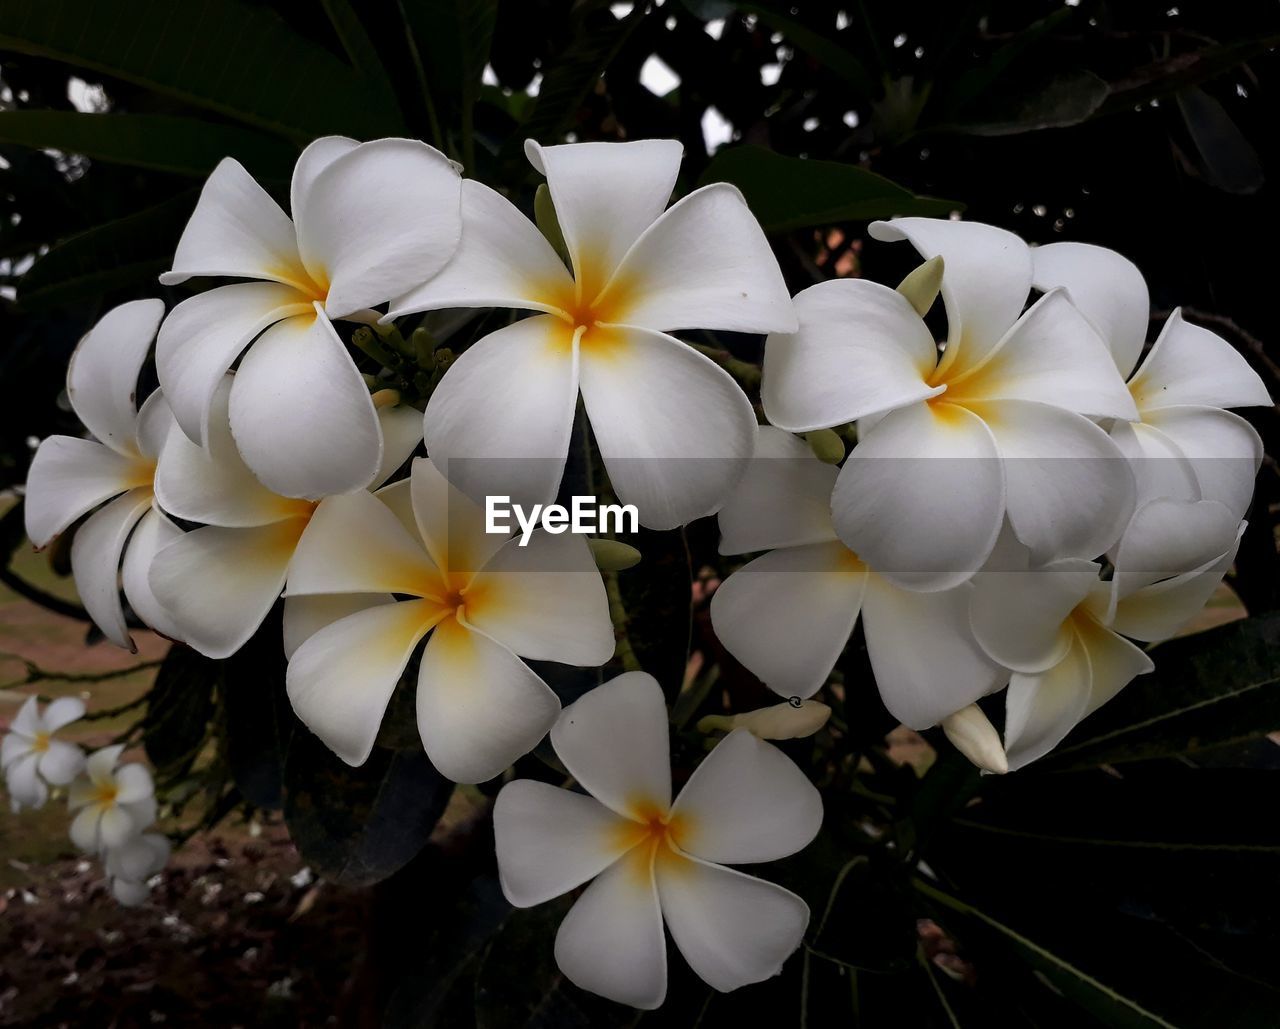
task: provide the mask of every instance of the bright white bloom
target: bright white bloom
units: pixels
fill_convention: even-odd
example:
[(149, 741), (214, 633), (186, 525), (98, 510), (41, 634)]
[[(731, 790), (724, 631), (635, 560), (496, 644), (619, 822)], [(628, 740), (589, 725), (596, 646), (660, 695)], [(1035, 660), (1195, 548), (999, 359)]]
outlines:
[(120, 846), (155, 822), (156, 812), (153, 781), (149, 770), (138, 762), (116, 767), (125, 746), (113, 745), (96, 751), (88, 757), (83, 774), (72, 783), (69, 792), (69, 808), (77, 813), (70, 826), (70, 838), (84, 852), (97, 853)]
[(122, 906), (129, 907), (137, 906), (144, 902), (150, 891), (147, 880), (162, 870), (169, 860), (171, 845), (168, 838), (158, 833), (142, 833), (106, 850), (103, 861), (113, 896)]
[(377, 317), (368, 310), (434, 275), (455, 252), (461, 231), (459, 174), (443, 154), (415, 140), (387, 139), (362, 144), (342, 137), (325, 137), (307, 146), (294, 169), (290, 199), (292, 221), (235, 159), (224, 159), (211, 175), (179, 243), (172, 267), (160, 280), (169, 285), (200, 275), (258, 280), (217, 287), (179, 304), (161, 327), (156, 356), (159, 377), (181, 427), (194, 442), (205, 442), (214, 395), (225, 373), (244, 350), (230, 400), (230, 425), (245, 461), (268, 487), (282, 495), (314, 499), (368, 486), (382, 460), (382, 437), (368, 390), (330, 320)]
[(750, 453), (755, 419), (746, 397), (728, 374), (703, 355), (667, 333), (680, 329), (719, 329), (749, 332), (794, 331), (796, 322), (787, 288), (765, 238), (737, 189), (727, 184), (706, 185), (664, 211), (677, 177), (683, 148), (673, 140), (525, 147), (530, 160), (547, 181), (572, 265), (572, 274), (535, 225), (499, 194), (474, 180), (463, 184), (463, 240), (455, 260), (439, 275), (392, 303), (390, 315), (444, 308), (505, 307), (542, 312), (498, 330), (475, 344), (451, 367), (427, 406), (424, 431), (429, 455), (472, 498), (506, 494), (525, 506), (552, 501), (562, 476), (579, 391), (614, 489), (623, 502), (637, 505), (641, 524), (665, 530), (715, 511)]
[(1009, 769), (1017, 769), (1051, 751), (1079, 721), (1114, 697), (1129, 681), (1155, 667), (1146, 653), (1123, 637), (1152, 643), (1168, 638), (1201, 610), (1232, 563), (1243, 527), (1223, 504), (1210, 501), (1188, 502), (1167, 499), (1152, 501), (1139, 510), (1116, 555), (1113, 579), (1100, 581), (1098, 564), (1073, 558), (1041, 566), (982, 572), (975, 580), (971, 616), (974, 633), (991, 657), (1014, 671), (1006, 695), (1005, 747)]
[(667, 714), (661, 689), (650, 675), (633, 671), (593, 690), (565, 710), (550, 734), (557, 756), (589, 796), (529, 780), (517, 780), (502, 788), (494, 808), (496, 851), (503, 893), (518, 908), (544, 903), (593, 879), (559, 926), (554, 952), (560, 970), (579, 987), (637, 1008), (652, 1009), (662, 1004), (668, 986), (664, 922), (682, 955), (701, 978), (717, 990), (727, 991), (774, 976), (800, 943), (810, 915), (805, 901), (782, 887), (723, 866), (779, 860), (804, 848), (819, 831), (823, 813), (820, 793), (783, 753), (743, 728), (730, 733), (704, 760), (672, 803)]
[(908, 239), (924, 257), (943, 256), (942, 292), (949, 332), (941, 358), (932, 334), (904, 296), (892, 289), (862, 279), (823, 282), (797, 295), (798, 334), (770, 337), (764, 361), (762, 399), (770, 422), (795, 432), (859, 421), (860, 442), (845, 463), (832, 502), (840, 538), (887, 578), (918, 589), (943, 589), (969, 579), (991, 553), (1006, 517), (1039, 561), (1100, 555), (1115, 543), (1134, 508), (1134, 480), (1116, 444), (1090, 418), (1133, 419), (1138, 414), (1101, 337), (1061, 290), (1047, 293), (1022, 314), (1033, 281), (1029, 248), (1017, 237), (1001, 229), (974, 223), (908, 218), (871, 225), (871, 234), (881, 240)]
[(4, 773), (14, 812), (24, 807), (41, 808), (48, 798), (48, 787), (66, 785), (72, 781), (84, 765), (84, 753), (76, 744), (53, 738), (53, 733), (84, 716), (85, 706), (78, 698), (66, 697), (53, 700), (42, 713), (36, 697), (31, 695), (21, 706), (0, 743), (0, 768)]
[(430, 633), (417, 676), (417, 722), (427, 754), (441, 773), (457, 782), (479, 782), (493, 777), (537, 744), (556, 719), (561, 706), (555, 694), (518, 656), (585, 666), (603, 664), (612, 655), (615, 642), (604, 586), (583, 536), (534, 533), (525, 547), (507, 535), (486, 534), (484, 510), (451, 486), (427, 459), (416, 459), (409, 478), (373, 494), (362, 492), (327, 498), (319, 506), (289, 565), (286, 610), (287, 689), (294, 711), (342, 760), (357, 766), (368, 758), (388, 701), (420, 641)]
[(818, 460), (801, 440), (774, 427), (759, 427), (755, 458), (719, 514), (722, 554), (738, 554), (770, 550), (727, 577), (713, 595), (710, 611), (715, 632), (728, 650), (771, 689), (783, 696), (811, 697), (825, 684), (861, 614), (869, 657), (883, 702), (892, 714), (911, 727), (922, 729), (1004, 684), (1008, 674), (986, 657), (973, 639), (968, 625), (969, 586), (934, 592), (907, 591), (870, 567), (837, 538), (829, 505), (838, 470)]
[[(221, 659), (235, 653), (257, 630), (283, 591), (292, 557), (318, 502), (280, 496), (261, 484), (240, 457), (230, 433), (226, 410), (235, 375), (228, 374), (215, 394), (205, 447), (197, 446), (181, 432), (171, 433), (160, 458), (155, 481), (156, 501), (172, 516), (206, 525), (179, 536), (156, 553), (150, 573), (151, 588), (179, 626), (185, 642), (207, 656)], [(373, 484), (380, 485), (406, 461), (421, 439), (422, 413), (408, 405), (389, 405), (377, 409), (384, 441), (383, 464)]]
[(1254, 480), (1264, 454), (1260, 437), (1248, 423), (1224, 408), (1272, 405), (1272, 401), (1260, 377), (1231, 345), (1211, 331), (1185, 322), (1176, 309), (1140, 364), (1149, 318), (1149, 292), (1139, 269), (1115, 251), (1082, 243), (1062, 242), (1033, 249), (1034, 282), (1039, 289), (1066, 287), (1075, 303), (1109, 344), (1116, 367), (1126, 380), (1140, 419), (1112, 427), (1112, 435), (1133, 462), (1139, 489), (1139, 503), (1160, 497), (1220, 501), (1241, 519), (1252, 497)]
[(51, 435), (40, 444), (28, 473), (25, 504), (26, 532), (36, 547), (44, 547), (79, 518), (107, 502), (77, 529), (71, 551), (71, 568), (83, 606), (110, 641), (133, 650), (120, 597), (120, 580), (131, 607), (144, 622), (167, 636), (177, 637), (177, 631), (151, 592), (146, 576), (155, 551), (180, 531), (153, 507), (153, 479), (158, 455), (174, 421), (160, 390), (152, 393), (139, 411), (136, 406), (137, 379), (163, 313), (163, 302), (153, 299), (122, 304), (105, 314), (75, 349), (67, 374), (67, 394), (74, 411), (95, 439)]

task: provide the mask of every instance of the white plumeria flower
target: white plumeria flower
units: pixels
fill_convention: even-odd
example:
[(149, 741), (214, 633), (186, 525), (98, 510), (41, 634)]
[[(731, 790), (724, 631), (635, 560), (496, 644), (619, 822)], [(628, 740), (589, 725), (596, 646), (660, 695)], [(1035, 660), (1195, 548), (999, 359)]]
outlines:
[(70, 837), (77, 847), (88, 853), (98, 853), (121, 845), (154, 823), (157, 811), (152, 778), (148, 769), (138, 762), (116, 767), (125, 746), (113, 745), (96, 751), (88, 757), (83, 774), (72, 783), (69, 792), (69, 808), (77, 813), (70, 826)]
[(0, 768), (4, 773), (14, 812), (24, 807), (39, 808), (46, 802), (50, 786), (61, 786), (70, 783), (84, 766), (85, 759), (81, 747), (67, 741), (54, 739), (52, 734), (84, 716), (85, 704), (77, 698), (67, 697), (55, 699), (41, 713), (36, 696), (31, 696), (21, 706), (0, 743)]
[(1148, 503), (1134, 515), (1134, 526), (1119, 547), (1111, 581), (1101, 581), (1097, 563), (1071, 558), (1042, 566), (983, 572), (975, 578), (971, 615), (975, 635), (991, 657), (1013, 671), (1006, 697), (1005, 748), (1012, 771), (1048, 753), (1085, 717), (1114, 697), (1132, 679), (1155, 667), (1147, 654), (1124, 637), (1150, 643), (1167, 639), (1202, 609), (1233, 562), (1242, 527), (1225, 505), (1212, 501), (1191, 502), (1162, 499)]
[(149, 895), (148, 879), (162, 870), (168, 862), (171, 851), (170, 841), (162, 833), (142, 833), (106, 850), (103, 860), (111, 891), (117, 902), (126, 907), (134, 907), (143, 903)]
[(1263, 455), (1262, 441), (1251, 425), (1225, 408), (1272, 405), (1263, 381), (1238, 352), (1214, 332), (1185, 322), (1175, 309), (1140, 364), (1150, 311), (1147, 285), (1137, 267), (1115, 251), (1083, 243), (1063, 242), (1032, 249), (1035, 285), (1041, 290), (1066, 286), (1074, 302), (1109, 344), (1117, 370), (1127, 381), (1140, 418), (1113, 426), (1112, 434), (1133, 463), (1139, 487), (1139, 503), (1166, 496), (1189, 500), (1214, 500), (1224, 503), (1239, 520), (1246, 513)]
[(1116, 444), (1091, 418), (1135, 419), (1137, 412), (1100, 336), (1061, 290), (1047, 293), (1022, 314), (1033, 281), (1029, 247), (1015, 235), (989, 225), (907, 217), (870, 226), (873, 237), (883, 240), (908, 239), (925, 258), (944, 257), (941, 291), (948, 319), (948, 336), (941, 358), (929, 329), (904, 296), (890, 288), (857, 278), (822, 282), (795, 297), (802, 328), (792, 337), (771, 337), (766, 346), (761, 397), (770, 422), (797, 433), (859, 420), (860, 442), (844, 465), (832, 502), (839, 537), (885, 576), (917, 589), (943, 589), (969, 579), (989, 557), (1007, 515), (1018, 537), (1043, 561), (1064, 557), (1095, 557), (1113, 545), (1134, 509), (1134, 480)]
[(390, 315), (444, 308), (505, 307), (541, 312), (490, 334), (467, 350), (449, 370), (427, 406), (424, 431), (429, 455), (472, 498), (505, 493), (524, 505), (551, 501), (562, 476), (579, 391), (618, 498), (637, 506), (641, 524), (667, 529), (715, 511), (750, 453), (754, 416), (744, 393), (721, 367), (668, 333), (678, 329), (718, 329), (750, 332), (793, 331), (796, 325), (788, 291), (764, 235), (735, 187), (716, 183), (694, 191), (664, 212), (679, 170), (683, 147), (672, 140), (551, 145), (525, 144), (529, 159), (547, 181), (572, 265), (572, 274), (535, 225), (499, 194), (474, 180), (463, 183), (463, 240), (455, 259), (442, 273), (392, 303)]
[(729, 575), (713, 594), (710, 610), (715, 633), (732, 655), (780, 696), (809, 698), (825, 684), (861, 614), (868, 652), (880, 694), (889, 711), (907, 725), (920, 730), (1005, 684), (1007, 673), (986, 657), (972, 636), (968, 623), (969, 585), (934, 592), (908, 591), (874, 570), (837, 537), (829, 509), (838, 469), (819, 461), (802, 441), (778, 428), (760, 426), (755, 457), (718, 516), (722, 535), (719, 552), (726, 555), (770, 551)]
[(177, 638), (177, 630), (151, 592), (146, 576), (155, 551), (179, 532), (153, 505), (153, 481), (157, 458), (174, 422), (162, 391), (153, 392), (139, 410), (136, 406), (137, 379), (165, 309), (161, 300), (151, 299), (126, 303), (106, 313), (77, 346), (67, 373), (67, 394), (74, 411), (95, 439), (53, 435), (40, 443), (27, 476), (24, 514), (27, 534), (37, 548), (42, 548), (84, 515), (110, 500), (78, 527), (71, 549), (71, 567), (82, 605), (109, 640), (134, 651), (120, 598), (120, 581), (132, 609), (147, 624), (167, 636)]
[[(363, 492), (331, 497), (319, 504), (289, 566), (286, 609), (287, 690), (295, 711), (304, 723), (344, 761), (357, 766), (368, 758), (389, 699), (420, 640), (431, 634), (421, 658), (417, 682), (417, 721), (425, 750), (438, 771), (456, 782), (489, 780), (538, 743), (560, 712), (557, 695), (517, 656), (586, 666), (604, 664), (613, 653), (615, 642), (604, 586), (584, 537), (535, 532), (524, 547), (508, 534), (486, 534), (484, 511), (448, 483), (428, 459), (415, 459), (410, 478), (372, 494)], [(290, 611), (301, 599), (306, 610)]]
[[(283, 591), (291, 558), (316, 509), (318, 502), (280, 496), (261, 484), (241, 458), (230, 433), (227, 411), (234, 375), (228, 374), (215, 394), (204, 448), (196, 445), (180, 431), (171, 434), (160, 457), (155, 483), (157, 501), (170, 515), (205, 525), (179, 536), (156, 553), (150, 572), (151, 588), (179, 627), (185, 642), (208, 657), (225, 658), (238, 651), (262, 623)], [(422, 413), (409, 405), (379, 406), (378, 416), (384, 441), (383, 463), (373, 484), (378, 487), (398, 469), (421, 441)]]
[(496, 851), (503, 894), (519, 908), (548, 901), (592, 880), (560, 925), (554, 952), (560, 970), (579, 987), (637, 1008), (652, 1009), (662, 1004), (668, 986), (664, 924), (692, 969), (715, 990), (727, 991), (774, 976), (801, 942), (810, 914), (802, 898), (772, 883), (723, 866), (779, 860), (804, 848), (817, 835), (823, 815), (821, 796), (796, 765), (779, 750), (742, 728), (732, 732), (704, 759), (673, 803), (668, 747), (668, 719), (662, 691), (651, 675), (631, 671), (593, 690), (565, 709), (550, 735), (556, 754), (589, 796), (530, 780), (511, 781), (499, 794), (494, 809)]
[(195, 276), (223, 276), (259, 280), (217, 287), (178, 304), (161, 328), (156, 355), (158, 374), (181, 427), (195, 443), (205, 441), (214, 395), (225, 373), (244, 350), (230, 400), (230, 425), (245, 461), (268, 487), (282, 495), (314, 499), (368, 486), (382, 461), (382, 436), (369, 391), (330, 321), (343, 318), (376, 319), (370, 309), (437, 273), (455, 252), (461, 231), (460, 178), (454, 166), (437, 150), (414, 140), (387, 139), (361, 144), (343, 137), (325, 137), (307, 146), (294, 169), (290, 199), (292, 220), (234, 159), (224, 159), (210, 176), (162, 283), (174, 284)]

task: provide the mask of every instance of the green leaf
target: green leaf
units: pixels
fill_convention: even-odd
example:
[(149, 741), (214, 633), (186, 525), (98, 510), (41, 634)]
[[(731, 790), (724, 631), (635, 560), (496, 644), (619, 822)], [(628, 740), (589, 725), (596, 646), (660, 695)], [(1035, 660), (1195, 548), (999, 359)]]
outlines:
[(1197, 50), (1168, 57), (1137, 69), (1124, 78), (1111, 82), (1111, 95), (1103, 106), (1102, 113), (1132, 111), (1135, 106), (1205, 81), (1266, 53), (1280, 45), (1280, 33), (1206, 46)]
[(446, 122), (474, 103), (480, 93), (483, 69), (488, 61), (497, 12), (497, 0), (403, 0), (404, 14), (414, 34), (436, 113)]
[(742, 3), (736, 5), (741, 11), (755, 13), (762, 22), (781, 34), (799, 50), (807, 54), (854, 88), (856, 97), (867, 98), (874, 94), (873, 80), (860, 60), (846, 49), (826, 36), (788, 17), (764, 3)]
[(999, 90), (988, 93), (989, 101), (969, 108), (963, 121), (929, 127), (933, 130), (981, 136), (1005, 136), (1046, 129), (1068, 127), (1086, 121), (1100, 110), (1110, 94), (1108, 83), (1091, 71), (1080, 69), (1056, 74), (1032, 83), (1006, 84)]
[(393, 85), (379, 53), (368, 33), (348, 0), (321, 0), (330, 22), (343, 47), (352, 66), (362, 78), (371, 93), (376, 93), (387, 110), (401, 113)]
[(1176, 100), (1200, 157), (1202, 173), (1209, 183), (1227, 192), (1238, 194), (1254, 193), (1262, 186), (1265, 177), (1258, 153), (1219, 101), (1201, 89), (1192, 87), (1178, 92)]
[(286, 661), (281, 643), (282, 623), (282, 605), (277, 605), (257, 632), (239, 651), (224, 662), (221, 698), (224, 710), (222, 745), (228, 767), (238, 790), (248, 803), (260, 809), (277, 810), (283, 806), (285, 761), (293, 734), (306, 732), (293, 713), (286, 692)]
[(751, 209), (766, 231), (773, 233), (850, 221), (865, 221), (901, 215), (945, 216), (965, 205), (951, 201), (920, 197), (887, 179), (859, 167), (843, 163), (786, 157), (754, 144), (719, 151), (700, 180), (700, 185), (719, 181), (730, 182), (742, 191)]
[(0, 7), (0, 48), (52, 59), (106, 74), (301, 141), (338, 132), (363, 139), (395, 134), (404, 128), (397, 112), (344, 61), (296, 33), (269, 7), (232, 0), (118, 0), (109, 4), (92, 0), (6, 0)]
[(847, 862), (835, 876), (825, 907), (821, 913), (810, 950), (817, 956), (845, 967), (880, 973), (908, 970), (914, 964), (917, 940), (913, 895), (902, 865), (859, 854)]
[(209, 721), (213, 711), (213, 691), (221, 675), (221, 663), (205, 657), (181, 643), (174, 643), (165, 656), (148, 696), (147, 711), (143, 723), (145, 752), (161, 781), (179, 778), (190, 769), (205, 743)]

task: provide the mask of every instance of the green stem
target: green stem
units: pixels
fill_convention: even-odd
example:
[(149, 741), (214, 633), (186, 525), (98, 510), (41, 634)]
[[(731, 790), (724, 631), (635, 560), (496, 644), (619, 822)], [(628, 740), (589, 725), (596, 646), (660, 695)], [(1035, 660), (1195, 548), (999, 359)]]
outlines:
[(708, 357), (725, 370), (748, 390), (758, 388), (761, 378), (761, 368), (753, 363), (736, 358), (727, 349), (700, 343), (689, 343), (693, 348)]

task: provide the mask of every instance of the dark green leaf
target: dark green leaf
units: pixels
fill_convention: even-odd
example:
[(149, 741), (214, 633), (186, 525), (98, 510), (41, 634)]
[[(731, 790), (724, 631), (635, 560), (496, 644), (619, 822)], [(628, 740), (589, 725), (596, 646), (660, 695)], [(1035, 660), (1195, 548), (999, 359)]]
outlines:
[(433, 104), (439, 117), (446, 122), (452, 121), (473, 104), (479, 95), (483, 70), (488, 60), (497, 11), (497, 0), (401, 0), (405, 16), (413, 32)]
[(744, 3), (737, 5), (741, 10), (757, 14), (762, 22), (781, 34), (798, 49), (816, 60), (853, 87), (857, 98), (869, 98), (873, 93), (873, 81), (860, 60), (839, 44), (821, 33), (813, 30), (775, 10), (771, 5), (762, 3)]
[(1097, 113), (1109, 95), (1109, 85), (1093, 72), (1082, 69), (1053, 75), (1047, 81), (1003, 87), (992, 91), (987, 102), (973, 105), (967, 112), (963, 121), (932, 127), (939, 131), (947, 131), (982, 136), (1002, 136), (1079, 124)]
[(909, 969), (914, 964), (917, 940), (913, 893), (901, 865), (860, 854), (848, 861), (838, 872), (831, 885), (825, 907), (819, 915), (811, 949), (822, 958), (852, 968), (882, 973)]
[(213, 692), (221, 674), (221, 663), (205, 657), (183, 644), (175, 643), (171, 647), (159, 669), (148, 697), (147, 712), (143, 723), (145, 752), (161, 781), (178, 779), (188, 771), (203, 748), (213, 707)]
[(759, 146), (745, 145), (719, 151), (700, 180), (700, 184), (721, 181), (730, 182), (742, 191), (751, 209), (767, 232), (782, 232), (805, 227), (828, 225), (841, 222), (871, 220), (901, 215), (945, 216), (964, 207), (960, 203), (917, 196), (889, 180), (859, 167), (843, 163), (785, 157)]
[(1177, 103), (1199, 154), (1202, 171), (1207, 181), (1226, 192), (1244, 194), (1256, 192), (1262, 185), (1265, 178), (1258, 154), (1219, 101), (1201, 89), (1193, 87), (1177, 93)]
[(1123, 79), (1111, 82), (1111, 94), (1103, 108), (1103, 113), (1133, 110), (1135, 106), (1202, 82), (1228, 71), (1269, 51), (1280, 45), (1280, 35), (1274, 33), (1221, 44), (1213, 44), (1191, 52), (1174, 55), (1139, 68)]
[(676, 695), (682, 684), (688, 659), (692, 627), (691, 567), (690, 556), (683, 530), (662, 532), (641, 528), (638, 534), (626, 536), (626, 541), (641, 551), (643, 558), (640, 566), (618, 574), (619, 589), (626, 614), (627, 637), (641, 668), (656, 677), (669, 698)]
[(293, 734), (306, 732), (293, 713), (287, 698), (285, 681), (286, 665), (281, 639), (282, 627), (280, 610), (278, 606), (242, 649), (223, 663), (222, 701), (224, 710), (223, 747), (229, 769), (239, 793), (254, 807), (271, 810), (279, 809), (283, 804), (285, 760)]

